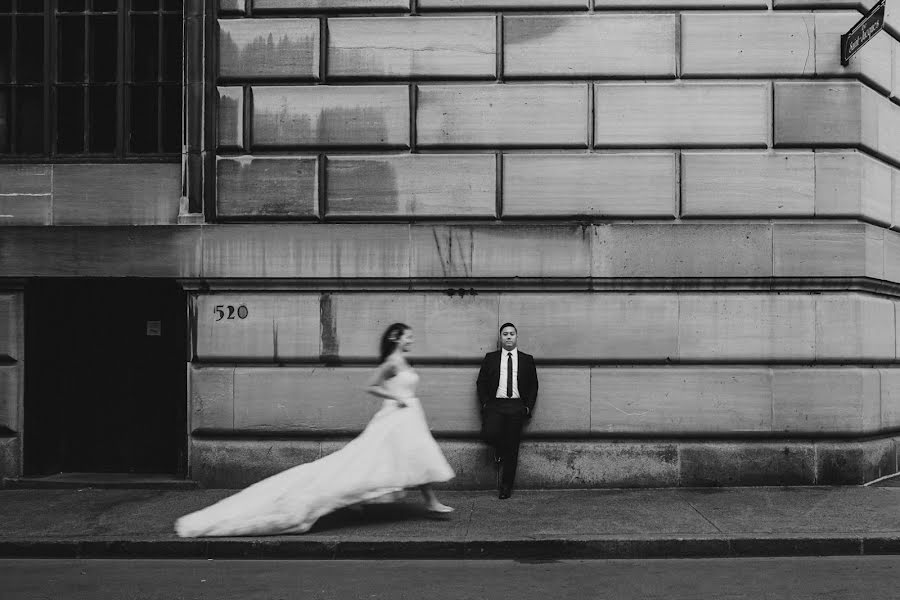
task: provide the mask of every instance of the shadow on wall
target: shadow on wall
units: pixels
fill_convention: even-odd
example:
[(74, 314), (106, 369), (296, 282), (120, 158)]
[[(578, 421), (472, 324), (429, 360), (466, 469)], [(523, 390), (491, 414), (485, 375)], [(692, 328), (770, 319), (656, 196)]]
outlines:
[(276, 39), (270, 32), (267, 36), (257, 35), (251, 41), (235, 40), (231, 33), (224, 31), (220, 41), (220, 74), (224, 76), (273, 76), (317, 73), (318, 69), (316, 52), (318, 41), (312, 36), (303, 35), (292, 38), (286, 34)]
[(569, 17), (554, 18), (549, 16), (535, 19), (529, 18), (520, 18), (506, 19), (504, 23), (504, 42), (511, 45), (525, 43), (531, 43), (554, 35), (557, 31), (573, 24)]

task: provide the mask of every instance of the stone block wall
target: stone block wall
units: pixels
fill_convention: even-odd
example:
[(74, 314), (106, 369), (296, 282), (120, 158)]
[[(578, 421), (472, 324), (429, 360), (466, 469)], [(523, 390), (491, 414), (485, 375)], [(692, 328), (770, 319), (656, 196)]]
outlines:
[(58, 225), (154, 225), (173, 224), (177, 222), (181, 192), (181, 169), (179, 164), (0, 164), (0, 225), (25, 226)]
[[(858, 215), (853, 195), (810, 203), (817, 167), (840, 168), (835, 158), (813, 155), (863, 153), (844, 169), (865, 161), (867, 172), (846, 178), (866, 182), (875, 168), (882, 202), (894, 195), (900, 157), (898, 89), (900, 43), (892, 10), (887, 28), (842, 68), (839, 58), (839, 37), (859, 16), (862, 5), (828, 0), (780, 3), (726, 3), (723, 10), (708, 12), (706, 3), (636, 2), (322, 2), (250, 1), (222, 3), (218, 31), (218, 142), (216, 215), (221, 219), (307, 219), (325, 222), (358, 219), (650, 218), (852, 216), (889, 225), (871, 214)], [(712, 202), (696, 175), (714, 176), (741, 175), (727, 187), (730, 197)], [(535, 194), (556, 190), (557, 203), (540, 196), (523, 200), (523, 192)]]
[(415, 363), (430, 424), (458, 474), (456, 487), (490, 487), (494, 482), (488, 455), (477, 439), (474, 381), (482, 354), (496, 347), (496, 328), (506, 320), (519, 324), (522, 349), (537, 356), (542, 390), (523, 445), (520, 485), (533, 487), (857, 483), (897, 470), (900, 236), (900, 115), (900, 19), (890, 7), (887, 28), (842, 68), (838, 39), (872, 3), (820, 0), (608, 0), (219, 0), (214, 220), (199, 239), (198, 271), (205, 284), (194, 289), (190, 419), (192, 476), (210, 485), (243, 485), (285, 467), (330, 453), (362, 429), (379, 404), (360, 390), (375, 361), (378, 335), (391, 321), (405, 321), (416, 329)]
[[(192, 305), (196, 325), (191, 373), (193, 474), (210, 485), (237, 485), (335, 448), (360, 431), (379, 404), (361, 391), (376, 357), (376, 338), (387, 324), (397, 319), (413, 324), (418, 338), (413, 359), (422, 376), (421, 394), (433, 429), (461, 474), (454, 486), (491, 485), (489, 462), (479, 441), (473, 382), (481, 355), (495, 347), (496, 326), (509, 319), (521, 324), (521, 344), (540, 358), (541, 395), (523, 453), (537, 470), (523, 480), (534, 486), (661, 485), (863, 482), (895, 468), (893, 434), (896, 430), (897, 301), (891, 295), (850, 290), (849, 280), (896, 282), (896, 256), (890, 252), (897, 233), (864, 223), (784, 223), (749, 223), (569, 225), (334, 225), (321, 237), (322, 226), (218, 225), (219, 239), (202, 239), (200, 271), (208, 277), (266, 273), (266, 280), (214, 284), (223, 289), (197, 292)], [(815, 290), (765, 289), (814, 278)], [(629, 281), (651, 283), (657, 289), (609, 289)], [(476, 286), (468, 289), (409, 289), (452, 283)], [(254, 462), (273, 451), (279, 460), (263, 465)], [(715, 461), (715, 477), (701, 468), (702, 461)], [(448, 250), (466, 240), (465, 257)], [(565, 273), (568, 290), (549, 275)], [(837, 466), (817, 462), (829, 455)], [(517, 276), (532, 283), (514, 285)]]

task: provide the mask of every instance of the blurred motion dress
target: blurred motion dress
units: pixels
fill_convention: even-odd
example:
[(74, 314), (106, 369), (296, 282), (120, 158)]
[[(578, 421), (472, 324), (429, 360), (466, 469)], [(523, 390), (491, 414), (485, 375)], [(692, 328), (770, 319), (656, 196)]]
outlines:
[(415, 394), (419, 378), (413, 369), (404, 369), (384, 382), (385, 389), (407, 405), (401, 408), (395, 400), (387, 398), (361, 434), (336, 452), (310, 463), (298, 465), (259, 482), (206, 508), (182, 517), (175, 522), (175, 530), (180, 537), (270, 535), (306, 532), (320, 517), (342, 507), (393, 498), (404, 489), (428, 483), (443, 482), (454, 478), (454, 473), (431, 434), (420, 402)]

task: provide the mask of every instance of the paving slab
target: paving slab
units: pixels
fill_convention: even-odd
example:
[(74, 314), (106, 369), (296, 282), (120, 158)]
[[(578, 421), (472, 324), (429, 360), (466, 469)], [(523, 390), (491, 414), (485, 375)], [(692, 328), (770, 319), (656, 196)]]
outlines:
[(0, 557), (91, 558), (304, 558), (308, 559), (361, 558), (437, 558), (496, 559), (633, 558), (900, 554), (900, 487), (760, 487), (756, 488), (517, 490), (511, 499), (502, 501), (489, 491), (441, 491), (441, 500), (457, 509), (447, 516), (426, 513), (416, 491), (393, 504), (365, 506), (362, 510), (344, 509), (324, 517), (304, 535), (185, 539), (176, 537), (172, 526), (178, 517), (213, 503), (230, 494), (231, 490), (70, 489), (0, 490)]
[(684, 493), (684, 498), (722, 532), (728, 534), (799, 534), (820, 535), (900, 532), (899, 489), (856, 487), (813, 488), (787, 487), (783, 488), (743, 488), (713, 489), (706, 491), (695, 490)]
[(522, 501), (528, 503), (528, 510), (513, 510), (504, 502), (498, 502), (494, 495), (482, 494), (475, 499), (475, 513), (477, 521), (472, 528), (482, 534), (503, 537), (514, 531), (528, 532), (529, 536), (618, 535), (635, 535), (714, 534), (720, 532), (673, 490), (627, 490), (605, 489), (601, 490), (548, 490)]

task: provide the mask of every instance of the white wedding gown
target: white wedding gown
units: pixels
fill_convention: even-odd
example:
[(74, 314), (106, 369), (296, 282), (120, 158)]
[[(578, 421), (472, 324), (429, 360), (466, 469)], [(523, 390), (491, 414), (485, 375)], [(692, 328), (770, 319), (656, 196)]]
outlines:
[(395, 400), (386, 400), (361, 434), (339, 450), (314, 462), (302, 464), (265, 479), (211, 506), (178, 519), (174, 527), (180, 537), (289, 534), (305, 532), (322, 516), (344, 506), (393, 498), (404, 489), (427, 483), (448, 481), (455, 476), (429, 430), (420, 401), (414, 396), (419, 377), (412, 369), (405, 369), (384, 382), (384, 387), (408, 406), (401, 408)]

